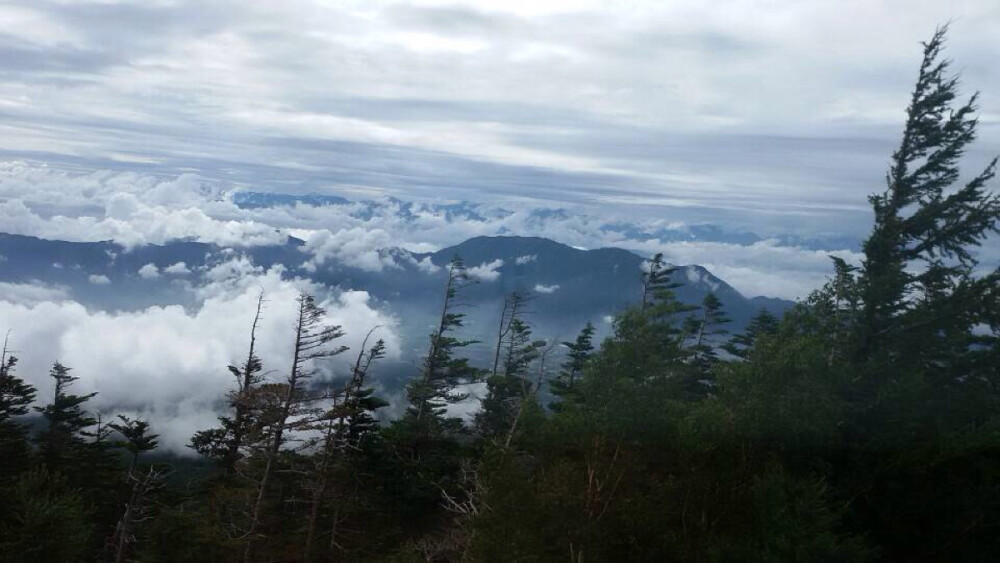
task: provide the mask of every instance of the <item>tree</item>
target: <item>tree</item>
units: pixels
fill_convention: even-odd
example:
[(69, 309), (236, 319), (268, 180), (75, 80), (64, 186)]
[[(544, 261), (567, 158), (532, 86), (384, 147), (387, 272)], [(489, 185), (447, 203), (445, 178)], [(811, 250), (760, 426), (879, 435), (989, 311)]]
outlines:
[(702, 372), (702, 379), (710, 374), (711, 366), (717, 361), (716, 349), (719, 345), (718, 338), (729, 332), (722, 326), (732, 321), (724, 313), (722, 303), (714, 293), (708, 293), (702, 301), (700, 318), (693, 316), (688, 318), (686, 330), (690, 336), (690, 348), (693, 353), (691, 363)]
[[(978, 93), (957, 108), (953, 106), (957, 93), (958, 78), (948, 74), (951, 62), (940, 58), (948, 26), (940, 28), (924, 46), (918, 79), (909, 104), (901, 145), (893, 154), (884, 192), (869, 197), (875, 215), (873, 231), (863, 245), (864, 257), (859, 279), (863, 308), (857, 357), (862, 359), (891, 356), (926, 366), (946, 360), (952, 366), (957, 358), (968, 357), (968, 330), (982, 320), (983, 298), (990, 294), (988, 288), (997, 284), (1000, 274), (996, 271), (977, 279), (974, 274), (977, 261), (971, 249), (980, 244), (992, 233), (999, 233), (1000, 195), (986, 192), (986, 183), (996, 175), (996, 158), (968, 182), (953, 189), (960, 176), (959, 163), (968, 144), (975, 139), (978, 122), (974, 115)], [(953, 372), (953, 378), (967, 375)]]
[(503, 372), (487, 378), (487, 393), (475, 418), (476, 429), (485, 437), (494, 437), (507, 434), (511, 428), (515, 417), (521, 409), (521, 403), (529, 397), (534, 386), (528, 375), (530, 364), (540, 355), (539, 350), (544, 347), (545, 341), (532, 341), (530, 327), (519, 317), (515, 316), (509, 321), (507, 341), (504, 354)]
[(149, 422), (139, 419), (132, 419), (123, 415), (118, 415), (119, 422), (107, 425), (119, 433), (123, 439), (115, 442), (116, 446), (123, 448), (131, 454), (132, 458), (126, 474), (126, 481), (131, 488), (112, 536), (109, 545), (115, 563), (122, 563), (128, 555), (130, 545), (135, 542), (135, 527), (151, 517), (150, 496), (163, 486), (165, 472), (151, 466), (144, 472), (137, 471), (138, 461), (141, 454), (156, 449), (158, 435), (149, 432)]
[(261, 360), (256, 354), (257, 328), (260, 321), (264, 303), (263, 289), (258, 296), (254, 318), (251, 326), (248, 356), (241, 366), (229, 365), (228, 369), (237, 380), (237, 389), (230, 392), (228, 402), (233, 415), (219, 417), (220, 426), (212, 429), (196, 432), (191, 441), (191, 447), (203, 455), (220, 460), (226, 473), (231, 475), (235, 470), (236, 464), (243, 455), (243, 450), (253, 426), (253, 393), (255, 388), (263, 379), (261, 374), (263, 367)]
[(523, 313), (523, 307), (530, 299), (530, 295), (517, 289), (505, 298), (499, 322), (493, 365), (491, 375), (496, 376), (500, 367), (501, 352), (505, 346), (505, 342), (509, 341), (511, 334), (511, 327), (513, 322), (521, 317)]
[(14, 374), (17, 358), (8, 353), (8, 339), (5, 340), (0, 357), (0, 489), (19, 473), (27, 468), (30, 455), (30, 446), (25, 425), (15, 419), (27, 414), (36, 394), (35, 388)]
[[(374, 363), (385, 356), (385, 342), (381, 339), (368, 349), (368, 341), (379, 327), (375, 326), (369, 331), (362, 343), (361, 349), (353, 366), (350, 379), (341, 392), (333, 395), (333, 406), (319, 418), (315, 426), (323, 432), (312, 472), (312, 492), (304, 552), (307, 560), (312, 560), (316, 555), (315, 544), (321, 511), (332, 484), (336, 486), (342, 483), (334, 483), (336, 466), (346, 468), (365, 437), (376, 429), (378, 424), (375, 414), (377, 410), (388, 406), (388, 402), (374, 395), (374, 390), (366, 385), (369, 372)], [(329, 546), (332, 550), (337, 544), (337, 529), (340, 522), (340, 511), (338, 506), (332, 511)], [(349, 481), (356, 482), (356, 476)]]
[(421, 428), (439, 427), (443, 424), (453, 429), (457, 427), (455, 421), (447, 422), (444, 417), (445, 406), (465, 399), (468, 395), (455, 392), (457, 386), (471, 381), (479, 377), (479, 370), (469, 365), (468, 360), (456, 356), (456, 351), (477, 342), (472, 340), (462, 340), (449, 335), (463, 326), (464, 314), (455, 312), (458, 305), (457, 298), (460, 291), (474, 282), (467, 273), (464, 262), (456, 255), (449, 264), (442, 308), (436, 330), (430, 336), (430, 344), (420, 378), (410, 384), (406, 390), (410, 404), (405, 417)]
[(574, 388), (594, 350), (593, 341), (593, 336), (596, 330), (593, 324), (589, 320), (573, 342), (563, 342), (562, 344), (568, 351), (564, 362), (558, 375), (551, 383), (552, 392), (563, 400), (567, 400), (573, 392)]
[(90, 520), (92, 513), (84, 496), (79, 490), (69, 486), (65, 477), (42, 466), (33, 468), (19, 475), (12, 485), (5, 493), (3, 510), (0, 514), (0, 560), (13, 563), (32, 563), (46, 561), (73, 563), (92, 560), (87, 555), (88, 540), (92, 534)]
[(771, 313), (765, 309), (761, 309), (750, 321), (742, 333), (733, 335), (729, 342), (724, 345), (723, 349), (734, 356), (746, 360), (756, 345), (759, 338), (773, 335), (778, 332), (779, 320)]
[(677, 267), (664, 262), (662, 253), (657, 253), (645, 265), (646, 269), (641, 276), (642, 282), (642, 297), (640, 305), (641, 309), (645, 310), (653, 306), (656, 301), (671, 297), (669, 291), (681, 285), (671, 280), (673, 274), (677, 271)]
[(134, 470), (138, 463), (139, 456), (143, 453), (155, 449), (158, 444), (158, 434), (149, 433), (149, 423), (141, 419), (133, 419), (124, 415), (118, 415), (119, 422), (107, 425), (112, 429), (119, 433), (123, 439), (116, 441), (113, 445), (123, 448), (131, 454), (130, 469)]
[(330, 346), (332, 342), (344, 335), (339, 325), (325, 325), (325, 310), (317, 305), (313, 296), (302, 292), (296, 300), (297, 306), (292, 364), (287, 377), (278, 391), (280, 399), (271, 409), (272, 416), (265, 419), (267, 426), (263, 453), (264, 467), (257, 485), (257, 494), (252, 504), (250, 521), (244, 553), (244, 561), (251, 561), (253, 541), (260, 528), (264, 505), (281, 449), (287, 439), (287, 434), (298, 417), (303, 415), (303, 407), (312, 399), (306, 395), (305, 383), (315, 374), (314, 362), (333, 357), (347, 350), (345, 346)]
[(48, 375), (54, 380), (54, 390), (52, 402), (44, 407), (35, 407), (36, 412), (40, 412), (47, 423), (47, 427), (37, 438), (41, 460), (51, 471), (60, 471), (69, 470), (77, 465), (85, 456), (86, 443), (83, 438), (83, 432), (96, 425), (97, 420), (87, 415), (82, 409), (82, 405), (97, 394), (76, 395), (68, 393), (68, 389), (78, 378), (69, 374), (71, 369), (56, 361)]

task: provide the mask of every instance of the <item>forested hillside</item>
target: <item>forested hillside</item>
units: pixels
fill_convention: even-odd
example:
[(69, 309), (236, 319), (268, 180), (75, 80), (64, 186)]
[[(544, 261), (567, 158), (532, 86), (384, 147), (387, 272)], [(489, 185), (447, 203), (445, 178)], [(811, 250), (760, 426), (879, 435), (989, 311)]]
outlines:
[[(461, 256), (452, 256), (423, 361), (408, 382), (405, 413), (385, 425), (377, 421), (387, 402), (372, 389), (386, 348), (374, 330), (360, 349), (344, 349), (341, 332), (310, 294), (301, 294), (288, 338), (295, 357), (290, 365), (265, 365), (258, 356), (258, 319), (269, 312), (266, 293), (248, 315), (245, 356), (231, 367), (232, 391), (220, 400), (226, 414), (191, 437), (191, 451), (206, 462), (198, 472), (187, 463), (165, 463), (156, 454), (158, 429), (137, 418), (99, 416), (87, 410), (92, 395), (74, 395), (75, 372), (52, 358), (53, 393), (47, 397), (20, 378), (17, 360), (5, 345), (0, 370), (0, 561), (148, 561), (152, 562), (385, 561), (996, 561), (1000, 555), (1000, 270), (984, 271), (975, 260), (975, 248), (1000, 232), (1000, 196), (988, 190), (997, 161), (972, 174), (959, 174), (959, 163), (976, 134), (976, 99), (958, 100), (958, 83), (941, 54), (945, 31), (939, 31), (926, 45), (901, 142), (891, 157), (885, 188), (869, 198), (875, 218), (860, 267), (835, 258), (835, 276), (780, 318), (763, 310), (743, 331), (733, 331), (721, 299), (710, 293), (697, 308), (677, 299), (687, 281), (659, 254), (647, 263), (633, 306), (616, 317), (612, 335), (598, 343), (590, 323), (566, 343), (542, 340), (532, 331), (531, 302), (519, 291), (508, 294), (491, 340), (489, 361), (469, 361), (463, 297), (477, 290)], [(451, 409), (471, 382), (486, 382), (487, 393), (474, 417), (456, 418)], [(317, 374), (334, 358), (351, 358), (344, 385), (324, 385)], [(34, 429), (25, 424), (32, 412), (42, 420)]]

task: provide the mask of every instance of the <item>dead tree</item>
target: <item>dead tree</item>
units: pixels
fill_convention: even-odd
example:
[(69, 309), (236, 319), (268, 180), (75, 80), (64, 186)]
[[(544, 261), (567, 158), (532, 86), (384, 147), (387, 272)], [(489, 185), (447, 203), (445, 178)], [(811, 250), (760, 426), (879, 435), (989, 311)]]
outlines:
[(246, 535), (244, 562), (250, 562), (252, 555), (252, 548), (255, 537), (259, 533), (264, 504), (282, 446), (286, 439), (286, 433), (302, 412), (302, 408), (309, 399), (305, 394), (305, 384), (316, 371), (312, 364), (318, 360), (331, 358), (347, 350), (345, 346), (330, 346), (331, 342), (345, 335), (339, 325), (325, 325), (325, 311), (317, 305), (313, 296), (303, 292), (297, 299), (297, 319), (294, 326), (294, 343), (292, 364), (284, 385), (284, 393), (273, 420), (269, 421), (270, 427), (264, 451), (264, 467), (257, 485), (256, 497), (252, 501), (249, 526)]

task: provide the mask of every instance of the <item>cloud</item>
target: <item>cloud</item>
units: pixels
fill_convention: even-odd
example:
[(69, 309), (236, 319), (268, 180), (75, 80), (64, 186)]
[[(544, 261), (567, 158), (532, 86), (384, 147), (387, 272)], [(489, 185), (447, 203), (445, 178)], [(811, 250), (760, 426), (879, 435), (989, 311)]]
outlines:
[(539, 293), (546, 294), (551, 294), (557, 291), (561, 287), (557, 284), (549, 285), (537, 284), (534, 287), (534, 291)]
[(369, 271), (380, 271), (387, 266), (392, 267), (395, 263), (392, 257), (382, 252), (390, 243), (392, 239), (387, 232), (381, 229), (368, 230), (356, 227), (335, 232), (325, 229), (309, 234), (303, 250), (311, 254), (310, 267), (318, 267), (330, 260), (336, 260), (346, 265)]
[(147, 263), (138, 270), (138, 275), (143, 279), (148, 280), (157, 279), (160, 275), (158, 267), (152, 263)]
[[(625, 11), (600, 2), (368, 3), (362, 8), (341, 3), (294, 0), (278, 6), (252, 2), (234, 9), (218, 2), (21, 2), (6, 6), (1, 30), (6, 37), (0, 103), (5, 115), (0, 150), (6, 159), (40, 159), (64, 170), (109, 169), (184, 179), (175, 186), (152, 186), (146, 206), (177, 210), (198, 187), (248, 187), (298, 193), (314, 191), (436, 199), (532, 200), (536, 205), (573, 203), (676, 220), (697, 213), (700, 220), (738, 219), (761, 231), (766, 226), (812, 230), (847, 225), (863, 230), (865, 196), (878, 184), (897, 136), (919, 55), (918, 41), (956, 14), (953, 6), (940, 3), (809, 3), (789, 9), (759, 0), (736, 0), (722, 12), (708, 3), (639, 1)], [(963, 83), (983, 92), (982, 153), (997, 152), (1000, 82), (991, 64), (997, 57), (995, 2), (968, 0), (953, 24), (948, 53), (963, 69)], [(94, 177), (91, 187), (99, 196), (110, 178)], [(73, 188), (57, 187), (48, 198), (54, 200)]]
[(537, 255), (523, 255), (525, 256), (520, 256), (515, 259), (515, 265), (524, 265), (537, 260)]
[(503, 266), (504, 262), (502, 259), (498, 259), (487, 263), (485, 262), (477, 266), (468, 268), (467, 272), (470, 277), (486, 282), (492, 282), (498, 280), (501, 274), (497, 269)]
[[(258, 332), (258, 351), (271, 378), (279, 379), (290, 360), (295, 297), (301, 289), (315, 292), (328, 313), (328, 323), (342, 325), (347, 333), (342, 342), (356, 350), (368, 329), (382, 324), (378, 336), (386, 340), (390, 358), (398, 358), (400, 347), (395, 318), (378, 309), (365, 291), (332, 291), (300, 279), (283, 279), (281, 268), (241, 275), (246, 270), (238, 265), (228, 270), (237, 274), (217, 277), (200, 289), (204, 299), (190, 311), (179, 305), (159, 306), (132, 312), (93, 311), (76, 302), (52, 293), (11, 302), (12, 294), (0, 286), (0, 318), (12, 332), (12, 343), (20, 357), (19, 374), (41, 390), (40, 396), (46, 396), (50, 385), (45, 376), (51, 363), (57, 360), (74, 369), (78, 392), (100, 392), (87, 406), (92, 409), (135, 413), (149, 418), (167, 448), (182, 454), (193, 431), (214, 425), (220, 402), (234, 383), (225, 366), (240, 361), (245, 353), (258, 292), (263, 288), (267, 305)], [(348, 368), (349, 358), (342, 356), (329, 361), (328, 368), (342, 375)]]
[(107, 285), (111, 283), (110, 279), (105, 275), (101, 275), (93, 274), (88, 276), (88, 280), (90, 284), (97, 285)]
[[(804, 234), (798, 231), (749, 233), (738, 223), (724, 227), (633, 213), (620, 214), (611, 207), (597, 214), (585, 206), (539, 207), (532, 201), (511, 201), (502, 206), (482, 202), (440, 201), (406, 201), (382, 196), (340, 205), (316, 206), (302, 205), (241, 209), (223, 192), (190, 175), (165, 178), (105, 171), (66, 174), (41, 165), (16, 162), (0, 164), (0, 191), (15, 197), (0, 203), (0, 221), (8, 232), (68, 240), (116, 240), (128, 249), (140, 244), (164, 242), (188, 237), (237, 248), (254, 244), (283, 244), (289, 235), (304, 240), (302, 267), (309, 273), (322, 268), (348, 266), (374, 272), (397, 268), (405, 262), (431, 274), (438, 268), (425, 256), (418, 260), (397, 248), (423, 252), (440, 249), (477, 236), (514, 235), (544, 237), (579, 248), (621, 247), (647, 256), (664, 251), (667, 261), (677, 264), (701, 264), (747, 296), (764, 295), (791, 299), (803, 297), (823, 283), (832, 270), (827, 254), (833, 253), (858, 264), (857, 244), (863, 234), (834, 230)], [(993, 268), (1000, 258), (987, 243), (980, 252), (984, 268)], [(147, 221), (147, 212), (174, 226)], [(51, 194), (63, 185), (68, 195), (62, 199)], [(530, 254), (510, 259), (514, 263), (527, 261)], [(198, 218), (188, 222), (174, 222), (181, 216)], [(487, 281), (500, 273), (483, 273)]]
[(23, 305), (35, 305), (39, 303), (50, 301), (62, 301), (69, 298), (69, 289), (61, 286), (50, 285), (37, 280), (29, 283), (0, 282), (0, 300)]
[(184, 262), (177, 262), (163, 269), (163, 273), (170, 275), (180, 276), (187, 275), (191, 273), (191, 271)]

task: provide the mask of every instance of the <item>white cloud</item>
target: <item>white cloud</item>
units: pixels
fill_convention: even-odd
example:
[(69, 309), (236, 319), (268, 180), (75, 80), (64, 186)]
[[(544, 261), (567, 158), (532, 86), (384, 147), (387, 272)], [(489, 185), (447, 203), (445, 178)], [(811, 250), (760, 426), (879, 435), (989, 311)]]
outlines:
[(520, 256), (515, 259), (515, 265), (523, 265), (537, 260), (537, 255), (523, 255), (525, 256)]
[(392, 257), (380, 251), (389, 246), (392, 239), (386, 231), (377, 228), (369, 230), (357, 227), (334, 232), (325, 229), (310, 233), (303, 250), (311, 254), (312, 258), (309, 262), (313, 268), (321, 266), (330, 260), (336, 260), (346, 265), (369, 271), (380, 271), (384, 268), (396, 266)]
[(96, 285), (107, 285), (111, 283), (110, 279), (105, 275), (92, 274), (88, 276), (89, 283)]
[(435, 274), (443, 269), (439, 266), (435, 265), (432, 261), (430, 256), (427, 256), (420, 260), (416, 260), (411, 254), (407, 253), (402, 255), (405, 260), (421, 271), (428, 274)]
[(159, 277), (159, 269), (155, 264), (151, 263), (147, 263), (139, 269), (137, 273), (142, 279), (149, 280), (155, 279)]
[(551, 294), (560, 289), (560, 285), (556, 284), (550, 285), (536, 284), (534, 287), (534, 291), (539, 293), (546, 294)]
[(16, 304), (33, 305), (48, 301), (61, 301), (69, 298), (69, 289), (64, 287), (51, 285), (39, 281), (27, 283), (0, 282), (0, 300)]
[(501, 274), (498, 269), (503, 266), (504, 262), (502, 259), (498, 259), (487, 263), (485, 262), (477, 266), (468, 268), (467, 272), (470, 277), (486, 282), (492, 282), (498, 280)]
[[(328, 312), (329, 323), (342, 325), (347, 333), (342, 343), (357, 348), (369, 327), (383, 325), (378, 336), (386, 340), (390, 357), (399, 357), (399, 344), (395, 319), (376, 308), (368, 294), (362, 291), (331, 292), (304, 280), (283, 280), (281, 268), (246, 276), (222, 277), (203, 288), (204, 300), (192, 311), (176, 305), (119, 313), (92, 311), (73, 301), (38, 300), (19, 303), (0, 301), (0, 318), (12, 332), (12, 341), (20, 356), (19, 374), (44, 392), (50, 386), (44, 374), (56, 359), (75, 370), (78, 392), (99, 391), (99, 395), (88, 404), (89, 408), (138, 413), (150, 419), (166, 447), (181, 454), (193, 431), (214, 425), (217, 405), (234, 383), (225, 366), (240, 360), (246, 352), (248, 333), (258, 292), (264, 289), (267, 307), (259, 328), (258, 350), (267, 370), (275, 370), (271, 377), (278, 378), (290, 360), (294, 299), (300, 290), (315, 291)], [(350, 360), (345, 356), (333, 359), (329, 365), (343, 375)], [(240, 266), (228, 271), (241, 272)]]
[(166, 274), (180, 276), (186, 275), (191, 273), (191, 271), (188, 267), (185, 262), (177, 262), (163, 269), (163, 272)]

